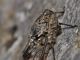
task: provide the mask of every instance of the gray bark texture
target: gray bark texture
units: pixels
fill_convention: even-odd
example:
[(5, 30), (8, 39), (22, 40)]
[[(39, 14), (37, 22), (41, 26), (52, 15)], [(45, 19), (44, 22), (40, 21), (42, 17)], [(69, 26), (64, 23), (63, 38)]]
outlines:
[[(36, 18), (40, 16), (40, 12), (41, 14), (43, 10), (48, 9), (52, 10), (53, 11), (63, 11), (64, 9), (64, 14), (63, 16), (59, 18), (59, 22), (61, 22), (67, 24), (73, 25), (77, 25), (79, 27), (71, 28), (65, 28), (68, 26), (62, 26), (62, 33), (57, 39), (56, 43), (54, 47), (55, 51), (55, 56), (56, 60), (80, 60), (80, 19), (79, 21), (80, 17), (80, 0), (0, 0), (0, 60), (23, 60), (22, 53), (23, 55), (23, 51), (25, 47), (28, 42), (29, 38), (28, 40), (28, 34), (30, 33), (30, 29), (33, 23), (36, 19)], [(47, 60), (53, 60), (53, 57), (51, 51), (50, 52)]]

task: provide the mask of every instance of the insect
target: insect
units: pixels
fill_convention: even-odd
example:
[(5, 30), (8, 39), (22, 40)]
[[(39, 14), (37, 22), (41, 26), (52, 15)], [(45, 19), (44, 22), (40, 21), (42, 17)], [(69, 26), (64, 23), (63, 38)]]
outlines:
[(63, 12), (54, 12), (48, 9), (45, 9), (47, 10), (43, 10), (45, 11), (36, 19), (31, 28), (31, 33), (29, 34), (31, 34), (29, 42), (27, 46), (24, 50), (23, 52), (23, 56), (24, 60), (47, 60), (47, 58), (48, 54), (51, 49), (53, 50), (53, 56), (54, 58), (53, 59), (55, 60), (54, 46), (56, 43), (56, 39), (62, 32), (61, 25), (65, 25), (73, 27), (76, 27), (74, 26), (73, 26), (61, 23), (58, 22), (57, 13), (62, 13), (63, 15)]

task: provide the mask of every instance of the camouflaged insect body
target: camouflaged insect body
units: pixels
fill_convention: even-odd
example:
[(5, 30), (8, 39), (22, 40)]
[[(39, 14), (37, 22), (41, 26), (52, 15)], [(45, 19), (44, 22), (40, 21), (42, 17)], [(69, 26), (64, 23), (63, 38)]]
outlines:
[(57, 36), (60, 34), (61, 34), (61, 27), (58, 22), (58, 18), (56, 17), (56, 13), (51, 11), (51, 10), (46, 9), (41, 15), (33, 24), (31, 28), (31, 35), (29, 45), (24, 53), (23, 57), (27, 59), (24, 60), (26, 60), (32, 57), (34, 59), (36, 56), (39, 57), (39, 60), (46, 60), (46, 58), (48, 54), (50, 49), (52, 48), (52, 50), (56, 41)]
[(58, 34), (59, 35), (61, 32), (61, 27), (58, 22), (58, 18), (56, 17), (56, 13), (51, 11), (52, 10), (47, 10), (49, 9), (45, 10), (41, 16), (35, 21), (31, 29), (32, 38), (33, 37), (39, 37), (40, 35), (45, 33), (46, 31), (47, 33), (49, 43), (51, 39), (53, 41), (55, 42), (54, 38), (55, 40)]

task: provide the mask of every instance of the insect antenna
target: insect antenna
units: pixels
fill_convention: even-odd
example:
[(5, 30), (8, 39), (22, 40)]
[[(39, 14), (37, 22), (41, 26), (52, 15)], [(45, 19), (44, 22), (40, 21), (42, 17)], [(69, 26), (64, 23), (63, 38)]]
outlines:
[(62, 23), (60, 23), (58, 24), (68, 26), (72, 28), (79, 27), (77, 25), (73, 25)]
[(78, 27), (77, 25), (72, 25), (63, 23), (59, 23), (59, 25), (64, 25), (69, 27), (65, 27), (61, 29), (68, 29)]

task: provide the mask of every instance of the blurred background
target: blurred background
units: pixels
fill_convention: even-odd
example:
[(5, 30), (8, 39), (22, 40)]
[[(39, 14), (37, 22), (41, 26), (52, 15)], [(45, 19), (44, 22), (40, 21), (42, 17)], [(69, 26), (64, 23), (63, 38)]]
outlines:
[[(30, 31), (30, 26), (31, 28), (32, 24), (36, 19), (42, 12), (43, 11), (46, 9), (50, 9), (54, 11), (54, 10), (57, 11), (64, 11), (64, 14), (62, 18), (59, 18), (60, 22), (64, 22), (63, 23), (75, 25), (75, 24), (80, 25), (79, 23), (80, 23), (79, 19), (80, 13), (80, 6), (79, 2), (80, 2), (79, 0), (0, 0), (0, 60), (23, 60), (22, 55), (22, 51), (23, 51), (25, 46), (26, 46), (28, 39), (29, 38), (27, 38)], [(67, 29), (63, 30), (63, 33), (59, 36), (57, 40), (57, 45), (56, 43), (55, 48), (56, 60), (80, 60), (80, 45), (79, 38), (80, 36), (79, 31), (79, 27), (77, 28), (67, 30), (69, 29)], [(52, 60), (54, 59), (50, 59), (48, 60)], [(64, 25), (63, 27), (65, 27)]]

